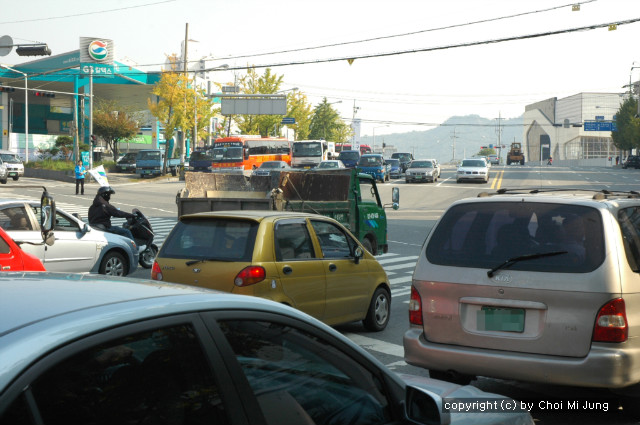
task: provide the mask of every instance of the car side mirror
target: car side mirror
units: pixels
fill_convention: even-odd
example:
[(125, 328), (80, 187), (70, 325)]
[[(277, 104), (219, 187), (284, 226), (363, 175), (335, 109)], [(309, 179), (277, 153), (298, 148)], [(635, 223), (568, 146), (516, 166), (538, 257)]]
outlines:
[(354, 260), (355, 264), (359, 264), (359, 263), (361, 259), (364, 255), (363, 249), (359, 246), (357, 246), (354, 251)]
[(436, 397), (433, 396), (426, 390), (408, 385), (406, 386), (405, 401), (406, 417), (415, 424), (435, 424), (446, 425), (451, 424), (451, 418), (450, 413), (444, 411), (436, 400)]
[(395, 210), (399, 209), (399, 188), (397, 187), (393, 187), (392, 190), (392, 208)]

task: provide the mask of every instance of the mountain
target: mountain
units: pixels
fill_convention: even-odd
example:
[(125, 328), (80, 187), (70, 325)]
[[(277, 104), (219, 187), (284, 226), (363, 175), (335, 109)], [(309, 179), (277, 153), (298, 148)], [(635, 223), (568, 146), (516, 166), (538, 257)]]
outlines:
[[(455, 160), (473, 156), (479, 152), (482, 146), (498, 146), (498, 120), (484, 118), (477, 115), (468, 115), (466, 116), (453, 116), (439, 126), (430, 130), (388, 134), (376, 136), (375, 141), (377, 148), (382, 144), (395, 146), (398, 152), (412, 152), (415, 158), (435, 158), (442, 163), (447, 163), (454, 159), (454, 134), (455, 136)], [(501, 144), (507, 148), (514, 141), (522, 142), (523, 136), (523, 117), (500, 120), (501, 128)], [(360, 143), (373, 146), (373, 138), (369, 136), (361, 137)]]

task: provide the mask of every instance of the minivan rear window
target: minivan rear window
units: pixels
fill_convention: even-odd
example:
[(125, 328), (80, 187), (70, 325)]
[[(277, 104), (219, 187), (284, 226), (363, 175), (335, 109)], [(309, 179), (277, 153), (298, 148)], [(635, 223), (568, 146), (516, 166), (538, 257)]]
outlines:
[(560, 253), (555, 255), (515, 262), (508, 269), (545, 272), (587, 273), (595, 270), (604, 260), (605, 253), (602, 221), (600, 213), (596, 209), (585, 206), (550, 203), (504, 202), (462, 203), (449, 209), (434, 230), (426, 250), (427, 259), (432, 263), (440, 265), (491, 269), (514, 257), (532, 254)]
[(241, 261), (251, 262), (258, 224), (257, 222), (246, 220), (238, 220), (222, 218), (212, 218), (210, 219), (184, 219), (178, 222), (164, 243), (158, 255), (163, 258), (194, 259), (198, 260)]

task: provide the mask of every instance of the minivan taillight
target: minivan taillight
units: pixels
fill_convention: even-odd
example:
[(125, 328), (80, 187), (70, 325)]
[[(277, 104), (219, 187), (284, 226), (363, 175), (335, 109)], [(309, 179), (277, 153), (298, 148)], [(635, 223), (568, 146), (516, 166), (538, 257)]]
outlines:
[(410, 324), (417, 325), (423, 325), (421, 300), (420, 296), (418, 292), (414, 286), (412, 285), (409, 306), (409, 318)]
[(252, 285), (264, 280), (266, 276), (266, 272), (264, 268), (260, 266), (247, 266), (242, 270), (238, 273), (234, 280), (234, 284), (240, 287)]
[(151, 270), (151, 279), (156, 280), (162, 281), (163, 279), (163, 275), (161, 271), (161, 269), (157, 261), (154, 261), (154, 263)]
[(628, 325), (626, 315), (625, 302), (621, 297), (607, 302), (600, 310), (597, 316), (594, 330), (593, 339), (594, 342), (623, 342), (627, 340), (628, 336)]

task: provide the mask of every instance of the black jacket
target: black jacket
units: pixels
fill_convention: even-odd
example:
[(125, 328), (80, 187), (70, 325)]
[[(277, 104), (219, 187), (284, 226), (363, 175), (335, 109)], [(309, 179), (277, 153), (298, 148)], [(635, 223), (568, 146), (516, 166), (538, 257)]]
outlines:
[(91, 206), (89, 207), (88, 216), (90, 226), (102, 224), (107, 228), (111, 228), (111, 217), (134, 218), (133, 214), (122, 211), (113, 206), (99, 195), (96, 195)]

